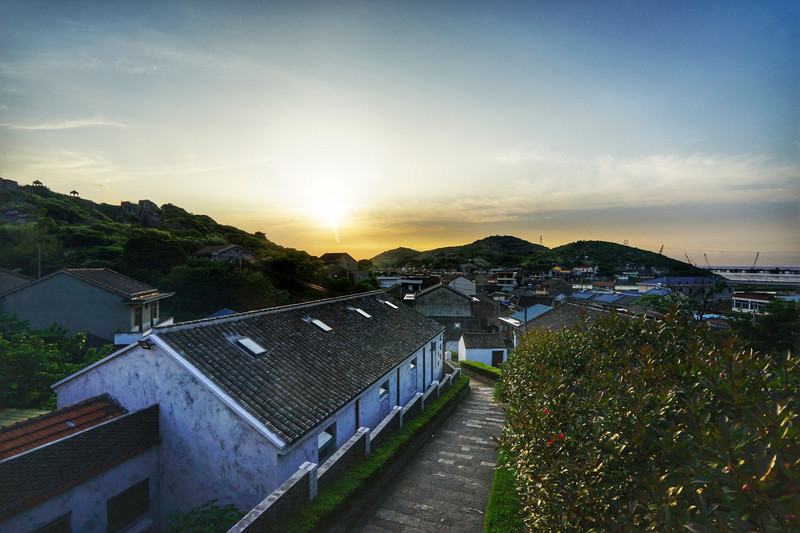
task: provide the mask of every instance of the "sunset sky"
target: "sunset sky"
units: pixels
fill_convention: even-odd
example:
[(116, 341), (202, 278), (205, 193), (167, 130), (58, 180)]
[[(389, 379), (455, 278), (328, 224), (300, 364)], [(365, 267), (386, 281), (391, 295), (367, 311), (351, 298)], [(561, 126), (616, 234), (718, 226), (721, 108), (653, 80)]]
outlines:
[(490, 235), (509, 234), (552, 247), (582, 239), (606, 240), (658, 251), (704, 264), (751, 264), (757, 251), (760, 265), (800, 265), (800, 3), (796, 1), (445, 2), (441, 1), (299, 2), (103, 2), (6, 0), (0, 4), (0, 176), (25, 184), (39, 179), (58, 193), (77, 189), (82, 197), (111, 204), (142, 199), (174, 204), (250, 231), (263, 231), (273, 242), (315, 253), (347, 251), (358, 260), (401, 245), (417, 249), (464, 244)]

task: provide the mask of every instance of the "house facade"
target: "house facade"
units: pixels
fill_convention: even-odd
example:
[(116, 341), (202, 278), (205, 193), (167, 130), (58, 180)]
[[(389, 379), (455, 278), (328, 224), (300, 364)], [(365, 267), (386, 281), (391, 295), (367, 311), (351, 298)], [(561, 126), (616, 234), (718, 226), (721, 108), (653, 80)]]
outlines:
[(56, 323), (66, 328), (70, 334), (85, 332), (113, 344), (127, 344), (141, 337), (144, 331), (169, 322), (160, 316), (160, 300), (171, 296), (175, 293), (162, 293), (155, 288), (106, 268), (82, 268), (78, 269), (63, 269), (44, 277), (0, 294), (0, 312), (11, 314), (16, 313), (35, 329), (42, 329)]
[(213, 246), (204, 248), (192, 254), (195, 257), (205, 258), (218, 261), (236, 262), (242, 260), (249, 261), (253, 261), (257, 258), (254, 253), (239, 245), (223, 245), (219, 246)]
[(704, 298), (707, 293), (715, 292), (710, 298), (715, 301), (723, 301), (730, 300), (733, 294), (733, 286), (726, 282), (721, 282), (717, 279), (705, 277), (662, 277), (638, 283), (638, 291), (644, 293), (652, 289), (657, 289), (666, 288), (680, 292), (689, 297), (698, 298)]
[(107, 392), (131, 412), (157, 403), (160, 415), (159, 477), (160, 517), (186, 511), (213, 498), (245, 510), (254, 507), (307, 461), (320, 464), (361, 427), (375, 428), (397, 405), (403, 405), (443, 376), (444, 327), (398, 302), (388, 301), (382, 291), (196, 321), (155, 330), (143, 339), (53, 386), (61, 407)]
[(472, 307), (472, 297), (469, 296), (446, 285), (440, 284), (420, 291), (407, 298), (411, 303), (414, 309), (426, 316), (467, 317), (473, 316)]
[(477, 291), (477, 286), (475, 281), (462, 276), (458, 276), (458, 277), (449, 282), (448, 286), (460, 292), (469, 296), (474, 296)]

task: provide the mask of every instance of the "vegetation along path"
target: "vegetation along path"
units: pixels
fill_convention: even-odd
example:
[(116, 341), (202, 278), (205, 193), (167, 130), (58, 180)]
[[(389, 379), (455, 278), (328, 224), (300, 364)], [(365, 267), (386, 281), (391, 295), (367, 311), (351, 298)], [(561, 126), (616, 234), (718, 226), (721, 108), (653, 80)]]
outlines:
[(470, 382), (471, 392), (435, 435), (408, 464), (379, 500), (362, 518), (354, 531), (362, 533), (397, 532), (483, 532), (484, 517), (498, 453), (493, 437), (498, 437), (503, 423), (502, 407), (493, 403), (491, 388), (474, 379)]

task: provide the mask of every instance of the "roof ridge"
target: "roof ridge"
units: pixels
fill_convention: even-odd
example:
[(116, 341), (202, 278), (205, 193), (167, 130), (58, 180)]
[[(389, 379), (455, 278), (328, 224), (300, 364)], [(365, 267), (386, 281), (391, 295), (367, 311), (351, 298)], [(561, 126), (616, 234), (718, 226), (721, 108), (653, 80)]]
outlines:
[[(109, 289), (116, 293), (125, 295), (126, 296), (136, 296), (144, 294), (150, 294), (159, 290), (149, 284), (135, 279), (113, 270), (106, 267), (100, 267), (96, 268), (68, 268), (62, 269), (66, 272), (77, 276), (86, 281)], [(78, 271), (104, 271), (123, 278), (132, 282), (143, 285), (149, 288), (151, 290), (126, 293), (113, 286), (93, 278), (82, 276)]]
[(376, 290), (367, 292), (341, 296), (308, 302), (304, 302), (238, 313), (217, 317), (205, 318), (182, 322), (169, 326), (159, 327), (153, 333), (177, 331), (194, 327), (202, 324), (215, 323), (224, 323), (238, 321), (249, 317), (269, 315), (284, 311), (316, 307), (323, 304), (331, 303), (337, 301), (344, 301), (385, 293), (383, 290)]

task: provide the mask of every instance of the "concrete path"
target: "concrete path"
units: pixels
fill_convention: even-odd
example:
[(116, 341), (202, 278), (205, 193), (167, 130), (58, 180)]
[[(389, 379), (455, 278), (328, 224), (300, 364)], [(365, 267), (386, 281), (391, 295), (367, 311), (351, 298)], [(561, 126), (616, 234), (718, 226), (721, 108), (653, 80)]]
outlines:
[(413, 533), (434, 531), (439, 532), (479, 533), (483, 531), (484, 516), (498, 453), (492, 437), (499, 436), (503, 421), (502, 409), (492, 402), (492, 389), (474, 379), (470, 382), (471, 392), (431, 440), (426, 443), (417, 458), (412, 459), (375, 505), (365, 513), (353, 531), (364, 533), (405, 532)]

